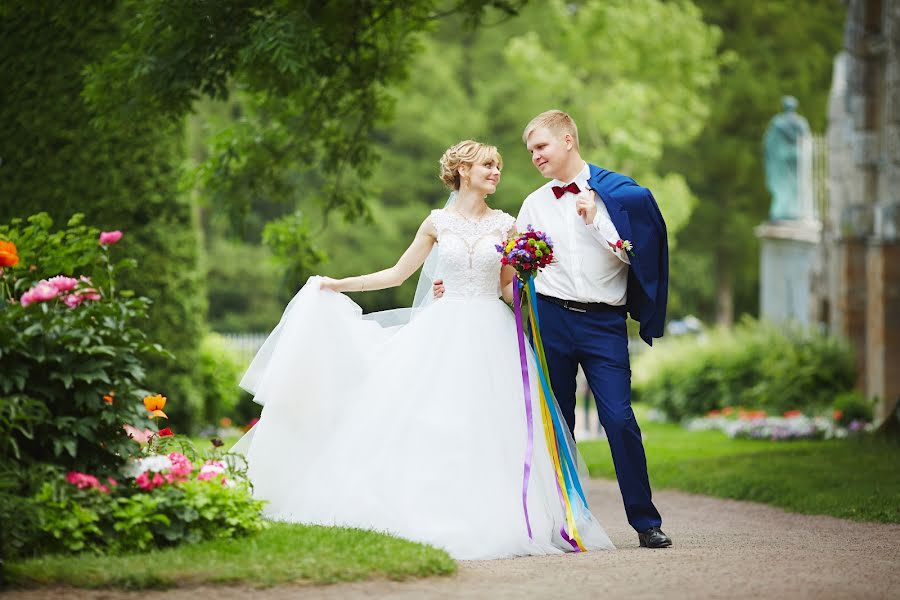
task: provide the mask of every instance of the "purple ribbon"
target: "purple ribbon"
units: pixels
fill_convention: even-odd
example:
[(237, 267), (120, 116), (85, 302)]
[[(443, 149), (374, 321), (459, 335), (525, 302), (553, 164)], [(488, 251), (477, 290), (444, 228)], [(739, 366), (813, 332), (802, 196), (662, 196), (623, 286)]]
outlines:
[(516, 277), (513, 282), (514, 312), (516, 321), (518, 342), (521, 368), (524, 391), (527, 432), (526, 452), (524, 464), (522, 495), (523, 510), (529, 538), (533, 539), (527, 504), (527, 493), (532, 461), (534, 441), (533, 436), (533, 417), (528, 368), (526, 355), (523, 323), (521, 309), (519, 281)]

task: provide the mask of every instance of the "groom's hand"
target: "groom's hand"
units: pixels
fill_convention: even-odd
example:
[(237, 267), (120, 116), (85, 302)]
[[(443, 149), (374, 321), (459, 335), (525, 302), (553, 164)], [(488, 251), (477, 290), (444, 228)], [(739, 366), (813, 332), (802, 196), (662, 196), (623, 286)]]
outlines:
[(597, 213), (597, 208), (594, 196), (594, 191), (589, 189), (578, 194), (576, 198), (576, 211), (583, 220), (586, 225), (592, 224)]
[(435, 299), (440, 298), (444, 295), (445, 289), (442, 279), (436, 279), (433, 283), (433, 294)]

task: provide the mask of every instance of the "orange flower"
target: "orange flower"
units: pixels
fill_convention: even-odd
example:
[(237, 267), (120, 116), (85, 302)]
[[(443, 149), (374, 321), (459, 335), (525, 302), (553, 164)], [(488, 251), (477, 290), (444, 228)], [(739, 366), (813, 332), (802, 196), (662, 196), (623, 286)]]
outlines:
[(114, 391), (110, 391), (109, 394), (103, 396), (103, 400), (107, 403), (109, 404), (113, 404), (115, 395)]
[(142, 401), (152, 417), (157, 417), (168, 418), (166, 414), (162, 410), (165, 406), (167, 398), (159, 394), (155, 395), (147, 396)]
[(784, 412), (784, 417), (786, 418), (790, 418), (802, 416), (802, 412), (799, 410), (794, 409), (796, 410), (791, 410)]
[(835, 409), (833, 413), (833, 420), (836, 421), (840, 421), (843, 416), (843, 411), (838, 409)]
[(19, 261), (19, 257), (17, 253), (17, 249), (14, 243), (0, 240), (0, 267), (9, 267), (16, 266)]
[(722, 414), (725, 416), (730, 416), (734, 411), (733, 407), (729, 406), (727, 406), (722, 409)]

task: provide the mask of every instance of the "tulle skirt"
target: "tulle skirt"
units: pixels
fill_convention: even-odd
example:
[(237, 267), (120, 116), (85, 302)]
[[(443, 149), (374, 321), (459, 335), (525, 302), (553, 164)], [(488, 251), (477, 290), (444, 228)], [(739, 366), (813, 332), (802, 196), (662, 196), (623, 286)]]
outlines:
[[(444, 548), (456, 559), (484, 559), (572, 551), (572, 546), (559, 534), (566, 518), (541, 423), (534, 358), (529, 353), (534, 421), (534, 449), (526, 499), (532, 535), (528, 536), (523, 505), (523, 478), (527, 433), (524, 397), (514, 315), (497, 297), (443, 297), (403, 326), (389, 328), (363, 318), (361, 309), (346, 296), (322, 289), (313, 277), (288, 306), (281, 321), (260, 350), (241, 383), (264, 406), (260, 421), (235, 447), (246, 454), (255, 495), (267, 501), (265, 514), (275, 520), (373, 529)], [(613, 549), (613, 544), (586, 507), (575, 515), (582, 542), (587, 549)]]

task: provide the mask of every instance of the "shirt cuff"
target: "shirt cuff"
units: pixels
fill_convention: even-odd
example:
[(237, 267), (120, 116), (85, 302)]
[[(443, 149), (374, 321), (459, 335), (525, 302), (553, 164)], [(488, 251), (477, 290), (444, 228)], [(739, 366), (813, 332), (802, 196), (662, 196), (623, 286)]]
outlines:
[(627, 253), (624, 248), (615, 248), (610, 246), (610, 244), (615, 245), (619, 240), (618, 234), (611, 222), (601, 218), (599, 211), (589, 229), (595, 239), (605, 248), (614, 254), (625, 263), (630, 265), (630, 260)]

